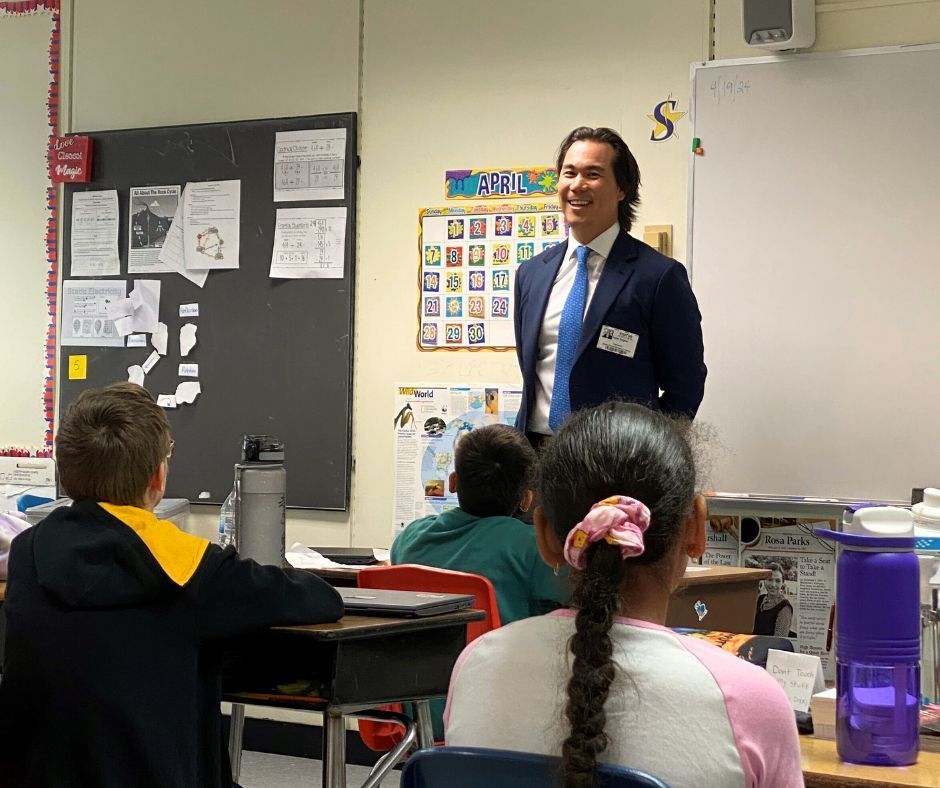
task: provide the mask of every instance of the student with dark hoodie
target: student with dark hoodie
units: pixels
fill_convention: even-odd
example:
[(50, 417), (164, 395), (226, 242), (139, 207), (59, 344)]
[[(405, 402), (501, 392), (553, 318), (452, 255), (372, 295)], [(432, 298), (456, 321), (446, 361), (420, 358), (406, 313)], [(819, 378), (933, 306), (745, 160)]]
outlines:
[(163, 495), (173, 444), (166, 415), (143, 388), (125, 382), (82, 393), (64, 415), (55, 441), (61, 485), (76, 503), (59, 509), (12, 541), (6, 597), (7, 639), (0, 694), (0, 786), (94, 786), (98, 788), (232, 786), (230, 769), (221, 732), (219, 641), (273, 625), (335, 621), (344, 614), (341, 599), (331, 587), (313, 575), (239, 559), (232, 547), (222, 549), (156, 518), (152, 511)]

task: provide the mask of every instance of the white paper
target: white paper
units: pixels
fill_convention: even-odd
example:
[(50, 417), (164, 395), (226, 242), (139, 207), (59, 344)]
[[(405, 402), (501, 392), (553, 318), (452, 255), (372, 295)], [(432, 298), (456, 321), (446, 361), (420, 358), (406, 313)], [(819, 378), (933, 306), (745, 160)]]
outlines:
[(127, 337), (127, 347), (146, 347), (147, 343), (147, 338), (145, 334), (132, 334)]
[(164, 244), (178, 207), (180, 195), (180, 186), (175, 185), (152, 187), (131, 187), (129, 195), (128, 248), (128, 273), (148, 273), (173, 272), (173, 267), (161, 260), (160, 253)]
[(201, 384), (197, 381), (185, 381), (178, 384), (176, 391), (175, 397), (177, 404), (192, 404), (201, 393)]
[(71, 276), (103, 276), (120, 274), (120, 262), (118, 254), (118, 198), (116, 189), (100, 191), (74, 192), (72, 202), (71, 243)]
[(326, 558), (318, 552), (300, 543), (294, 543), (285, 554), (285, 558), (290, 565), (295, 568), (322, 569), (362, 569), (362, 565), (347, 565), (335, 562)]
[(134, 321), (132, 316), (128, 315), (113, 319), (115, 330), (120, 336), (124, 337), (130, 334), (134, 331)]
[(142, 366), (144, 373), (149, 374), (149, 373), (160, 359), (160, 356), (157, 351), (153, 351), (147, 359)]
[(183, 239), (183, 209), (187, 192), (184, 187), (182, 198), (179, 203), (171, 226), (159, 255), (159, 260), (167, 265), (169, 270), (174, 271), (198, 286), (203, 287), (208, 276), (208, 270), (187, 270), (185, 266), (185, 259)]
[(177, 401), (175, 395), (167, 394), (158, 394), (157, 399), (157, 405), (163, 408), (174, 409), (177, 407)]
[(134, 288), (127, 298), (114, 301), (108, 305), (107, 316), (114, 321), (116, 329), (121, 336), (125, 336), (133, 332), (142, 332), (149, 333), (156, 330), (161, 284), (159, 280), (136, 280)]
[(794, 710), (805, 712), (809, 710), (809, 705), (813, 695), (824, 690), (825, 685), (821, 660), (818, 656), (781, 651), (776, 649), (769, 649), (766, 670), (783, 688)]
[(199, 317), (199, 303), (191, 303), (189, 304), (181, 304), (179, 307), (179, 317)]
[(231, 269), (239, 267), (240, 189), (240, 180), (193, 182), (187, 184), (183, 196), (183, 232), (185, 268), (198, 270)]
[(188, 363), (183, 363), (178, 365), (178, 375), (181, 377), (199, 377), (199, 369), (198, 364)]
[(165, 323), (158, 322), (156, 329), (152, 332), (151, 343), (155, 349), (161, 356), (166, 355), (168, 342), (168, 329)]
[(346, 128), (329, 129), (307, 130), (276, 133), (274, 161), (274, 201), (342, 200), (345, 196), (344, 183), (345, 169)]
[(140, 365), (132, 365), (127, 368), (128, 377), (128, 381), (143, 386), (144, 384), (146, 374)]
[(185, 323), (180, 329), (180, 352), (181, 356), (186, 357), (195, 345), (196, 341), (197, 325), (190, 323)]
[(116, 331), (113, 320), (108, 317), (108, 311), (112, 304), (126, 298), (126, 280), (86, 281), (66, 280), (62, 284), (62, 302), (60, 343), (64, 346), (124, 346), (124, 338)]
[(109, 319), (114, 320), (122, 317), (131, 316), (133, 313), (133, 304), (129, 298), (123, 298), (111, 301), (107, 306), (106, 310), (106, 314)]
[(344, 278), (346, 207), (331, 208), (294, 208), (277, 210), (270, 273), (271, 278)]

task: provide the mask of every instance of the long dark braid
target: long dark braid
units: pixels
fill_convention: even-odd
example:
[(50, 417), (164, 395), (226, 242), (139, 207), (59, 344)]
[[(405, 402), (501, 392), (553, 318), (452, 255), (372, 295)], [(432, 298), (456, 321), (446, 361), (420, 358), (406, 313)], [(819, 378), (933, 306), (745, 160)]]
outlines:
[(593, 784), (596, 759), (607, 747), (605, 704), (616, 672), (610, 631), (615, 617), (621, 610), (621, 593), (634, 566), (656, 563), (667, 554), (680, 534), (683, 518), (690, 512), (695, 492), (695, 473), (692, 453), (681, 424), (636, 404), (611, 402), (576, 413), (544, 449), (540, 465), (540, 501), (562, 544), (570, 530), (583, 519), (593, 504), (612, 495), (626, 495), (642, 501), (651, 511), (651, 522), (644, 538), (644, 555), (624, 562), (618, 549), (602, 540), (586, 551), (586, 569), (576, 573), (572, 604), (577, 610), (574, 633), (568, 644), (574, 658), (564, 711), (571, 729), (562, 749), (564, 775), (566, 788), (584, 788)]

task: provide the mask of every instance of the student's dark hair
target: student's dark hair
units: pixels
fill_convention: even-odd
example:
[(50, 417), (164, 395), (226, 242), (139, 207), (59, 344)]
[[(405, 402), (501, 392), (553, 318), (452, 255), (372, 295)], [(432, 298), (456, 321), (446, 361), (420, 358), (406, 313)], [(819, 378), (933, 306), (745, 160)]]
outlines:
[(623, 231), (629, 232), (634, 222), (639, 204), (640, 173), (637, 161), (621, 136), (615, 130), (605, 127), (594, 128), (584, 126), (573, 129), (561, 144), (557, 155), (556, 166), (560, 177), (565, 157), (572, 144), (579, 141), (589, 141), (609, 144), (615, 153), (612, 165), (617, 184), (626, 196), (618, 204), (618, 221)]
[(566, 787), (593, 786), (596, 759), (608, 747), (604, 706), (616, 673), (610, 631), (615, 616), (621, 611), (621, 590), (629, 585), (633, 568), (656, 563), (668, 554), (681, 534), (683, 521), (693, 508), (696, 482), (693, 454), (687, 438), (687, 425), (636, 404), (609, 402), (577, 412), (543, 449), (540, 460), (539, 496), (541, 506), (562, 545), (571, 529), (583, 519), (593, 504), (616, 494), (635, 498), (651, 509), (651, 523), (644, 536), (645, 553), (624, 561), (618, 548), (602, 540), (586, 550), (587, 568), (574, 574), (572, 606), (576, 608), (576, 630), (568, 645), (574, 657), (565, 712), (570, 728), (562, 753)]
[(134, 383), (117, 383), (101, 389), (87, 389), (66, 409), (55, 438), (56, 458), (60, 480), (66, 493), (75, 500), (86, 498), (122, 505), (141, 505), (150, 479), (170, 451), (171, 435), (169, 422), (163, 410), (146, 390)]
[(457, 477), (457, 494), (460, 508), (469, 514), (479, 517), (496, 516), (511, 516), (516, 510), (525, 491), (533, 486), (536, 454), (522, 432), (506, 425), (494, 424), (473, 429), (459, 440), (455, 453), (455, 470)]

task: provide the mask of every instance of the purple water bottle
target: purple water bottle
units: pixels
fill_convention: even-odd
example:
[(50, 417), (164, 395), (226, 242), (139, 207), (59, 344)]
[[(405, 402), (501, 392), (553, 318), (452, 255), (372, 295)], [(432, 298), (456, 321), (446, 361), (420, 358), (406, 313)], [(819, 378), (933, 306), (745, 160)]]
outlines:
[(891, 766), (910, 765), (917, 761), (919, 740), (920, 643), (919, 616), (919, 567), (914, 551), (912, 514), (906, 509), (886, 507), (851, 507), (845, 510), (842, 532), (818, 528), (815, 534), (840, 543), (836, 580), (837, 748), (841, 760), (856, 763)]

